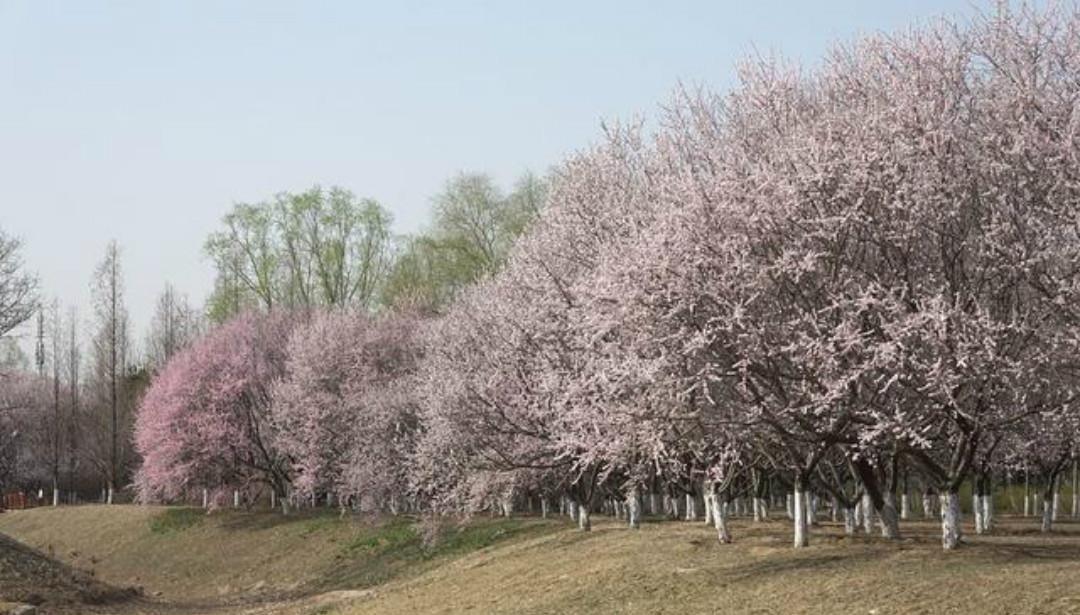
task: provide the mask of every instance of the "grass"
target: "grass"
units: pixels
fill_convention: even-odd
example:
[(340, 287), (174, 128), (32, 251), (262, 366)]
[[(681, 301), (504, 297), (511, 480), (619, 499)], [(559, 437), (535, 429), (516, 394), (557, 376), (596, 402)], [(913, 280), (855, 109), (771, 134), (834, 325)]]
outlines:
[(355, 615), (374, 613), (673, 613), (818, 613), (834, 611), (881, 615), (897, 613), (1080, 613), (1080, 525), (1065, 522), (1053, 536), (1039, 535), (1032, 519), (1009, 519), (999, 526), (994, 536), (971, 536), (961, 551), (942, 553), (938, 524), (924, 521), (904, 523), (905, 539), (893, 543), (874, 537), (845, 538), (839, 526), (827, 523), (815, 528), (810, 549), (790, 549), (790, 530), (784, 521), (755, 525), (742, 521), (734, 522), (735, 545), (719, 545), (710, 530), (699, 523), (648, 523), (637, 532), (608, 521), (599, 521), (591, 534), (571, 530), (503, 542), (417, 576), (387, 583), (375, 595), (329, 612)]
[(151, 533), (162, 535), (182, 531), (198, 525), (206, 518), (205, 511), (193, 508), (169, 508), (150, 518), (149, 525)]
[(212, 605), (296, 599), (331, 592), (362, 589), (420, 573), (451, 559), (513, 537), (556, 531), (558, 523), (521, 519), (478, 519), (465, 526), (443, 526), (441, 541), (427, 547), (415, 519), (404, 517), (379, 519), (340, 517), (336, 511), (307, 511), (286, 517), (272, 512), (219, 511), (209, 515), (199, 508), (125, 506), (82, 506), (34, 509), (0, 515), (0, 531), (114, 585), (140, 587), (154, 600), (185, 603), (200, 612)]
[(958, 552), (941, 552), (938, 523), (923, 520), (902, 522), (903, 540), (892, 542), (867, 536), (844, 537), (840, 525), (825, 522), (813, 529), (810, 549), (793, 551), (786, 519), (756, 525), (741, 518), (733, 522), (734, 545), (720, 545), (704, 523), (650, 521), (637, 531), (598, 516), (593, 533), (580, 533), (566, 520), (476, 518), (464, 525), (444, 524), (434, 545), (424, 541), (431, 532), (411, 518), (351, 519), (322, 511), (283, 517), (277, 514), (224, 511), (208, 516), (198, 509), (121, 506), (86, 506), (0, 514), (0, 530), (113, 584), (144, 586), (150, 601), (116, 613), (233, 613), (258, 614), (481, 613), (817, 613), (833, 611), (880, 615), (899, 613), (1080, 613), (1080, 523), (1064, 520), (1050, 537), (1038, 533), (1036, 519), (1000, 515), (992, 536), (966, 536), (967, 543)]

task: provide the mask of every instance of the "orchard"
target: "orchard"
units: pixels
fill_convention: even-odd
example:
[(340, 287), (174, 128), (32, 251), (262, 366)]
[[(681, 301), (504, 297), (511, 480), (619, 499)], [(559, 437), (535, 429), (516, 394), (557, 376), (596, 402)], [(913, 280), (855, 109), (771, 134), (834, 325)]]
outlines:
[(645, 514), (709, 522), (722, 544), (738, 539), (727, 526), (730, 516), (790, 516), (794, 548), (811, 546), (813, 523), (826, 515), (849, 532), (871, 531), (896, 540), (913, 516), (940, 518), (943, 548), (961, 546), (962, 508), (971, 509), (977, 533), (994, 532), (995, 488), (1025, 486), (1024, 507), (1047, 533), (1066, 506), (1058, 496), (1080, 458), (1080, 155), (1080, 15), (1070, 10), (998, 12), (969, 24), (942, 23), (838, 46), (811, 71), (773, 58), (754, 58), (740, 67), (740, 83), (727, 95), (679, 90), (655, 127), (609, 124), (598, 144), (567, 159), (554, 171), (543, 211), (508, 252), (505, 263), (437, 308), (407, 298), (381, 310), (332, 306), (251, 310), (213, 328), (172, 358), (154, 378), (137, 414), (134, 440), (142, 464), (133, 481), (144, 502), (200, 501), (209, 507), (271, 495), (283, 508), (329, 504), (347, 509), (430, 515), (507, 514), (527, 508), (572, 515), (587, 532), (592, 513), (611, 513), (636, 528)]

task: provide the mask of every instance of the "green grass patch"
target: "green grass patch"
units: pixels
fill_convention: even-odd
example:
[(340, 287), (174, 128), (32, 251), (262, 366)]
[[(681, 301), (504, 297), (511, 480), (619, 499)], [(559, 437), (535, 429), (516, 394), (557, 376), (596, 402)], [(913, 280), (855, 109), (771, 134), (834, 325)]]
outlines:
[(342, 545), (337, 558), (339, 564), (330, 578), (326, 580), (325, 587), (371, 587), (404, 573), (414, 574), (440, 560), (459, 557), (516, 536), (554, 530), (558, 525), (520, 519), (473, 520), (463, 527), (447, 520), (440, 531), (438, 540), (426, 546), (417, 518), (397, 517), (366, 527)]
[(149, 524), (151, 533), (159, 535), (171, 534), (183, 531), (201, 524), (205, 520), (206, 514), (201, 508), (170, 508), (150, 519)]

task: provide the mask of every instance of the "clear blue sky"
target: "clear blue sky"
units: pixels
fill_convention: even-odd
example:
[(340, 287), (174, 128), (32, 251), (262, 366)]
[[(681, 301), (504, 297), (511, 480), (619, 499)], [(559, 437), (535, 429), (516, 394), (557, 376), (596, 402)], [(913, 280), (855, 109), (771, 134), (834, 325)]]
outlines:
[(878, 0), (707, 2), (276, 2), (0, 1), (0, 226), (25, 239), (28, 264), (40, 273), (46, 292), (89, 313), (89, 276), (108, 239), (117, 238), (124, 251), (129, 304), (140, 340), (157, 292), (168, 279), (200, 304), (211, 286), (212, 272), (201, 251), (203, 240), (235, 201), (258, 201), (282, 190), (337, 184), (377, 199), (393, 212), (398, 231), (415, 231), (426, 221), (430, 197), (457, 171), (486, 171), (505, 185), (527, 168), (540, 172), (597, 137), (600, 120), (653, 115), (679, 81), (723, 90), (732, 84), (735, 61), (753, 50), (777, 51), (811, 65), (832, 42), (868, 32), (895, 30), (938, 15), (970, 16), (981, 4), (968, 1)]

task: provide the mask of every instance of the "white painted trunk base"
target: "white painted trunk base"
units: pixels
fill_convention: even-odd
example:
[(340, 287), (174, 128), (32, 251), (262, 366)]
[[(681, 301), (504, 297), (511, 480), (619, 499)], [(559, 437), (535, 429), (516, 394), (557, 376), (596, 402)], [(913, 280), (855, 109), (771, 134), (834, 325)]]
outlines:
[(961, 529), (961, 514), (959, 494), (955, 492), (947, 492), (941, 495), (942, 535), (942, 542), (944, 550), (951, 550), (958, 547), (962, 536)]
[(889, 492), (884, 495), (883, 505), (880, 516), (880, 524), (882, 536), (888, 539), (898, 539), (900, 536), (898, 516), (895, 504), (895, 497), (893, 493)]
[(868, 535), (872, 534), (875, 520), (875, 513), (872, 499), (869, 494), (864, 494), (862, 498), (861, 507), (861, 511), (864, 533)]
[(728, 544), (732, 542), (732, 538), (727, 524), (728, 514), (728, 507), (727, 502), (719, 501), (721, 499), (713, 495), (714, 506), (713, 513), (714, 526), (717, 531), (718, 541), (722, 544)]
[(856, 513), (856, 506), (843, 508), (844, 522), (844, 527), (845, 535), (852, 536), (856, 533), (858, 525), (858, 521)]
[(809, 527), (806, 515), (808, 506), (805, 501), (807, 494), (803, 490), (796, 489), (792, 498), (792, 507), (794, 515), (794, 548), (801, 548), (809, 546)]

